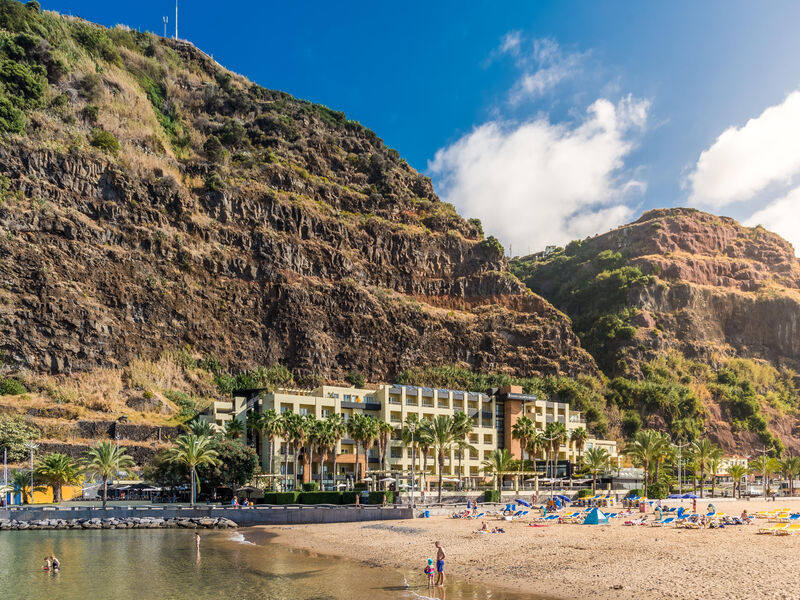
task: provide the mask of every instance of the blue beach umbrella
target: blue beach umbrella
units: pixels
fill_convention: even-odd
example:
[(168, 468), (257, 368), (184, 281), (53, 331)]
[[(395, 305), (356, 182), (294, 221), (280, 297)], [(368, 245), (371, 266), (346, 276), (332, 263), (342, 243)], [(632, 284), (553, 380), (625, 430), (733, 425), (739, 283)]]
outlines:
[(683, 499), (697, 499), (700, 497), (692, 493), (687, 493), (682, 496)]
[(520, 499), (516, 499), (515, 502), (523, 506), (530, 508), (531, 506), (527, 501)]

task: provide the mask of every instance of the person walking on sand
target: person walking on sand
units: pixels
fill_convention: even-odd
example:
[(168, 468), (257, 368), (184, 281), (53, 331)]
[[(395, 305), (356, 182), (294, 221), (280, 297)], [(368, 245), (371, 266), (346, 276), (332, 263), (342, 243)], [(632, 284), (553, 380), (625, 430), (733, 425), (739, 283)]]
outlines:
[(439, 541), (435, 541), (435, 546), (437, 549), (437, 553), (436, 566), (437, 574), (436, 585), (443, 588), (445, 580), (444, 564), (445, 558), (445, 553)]

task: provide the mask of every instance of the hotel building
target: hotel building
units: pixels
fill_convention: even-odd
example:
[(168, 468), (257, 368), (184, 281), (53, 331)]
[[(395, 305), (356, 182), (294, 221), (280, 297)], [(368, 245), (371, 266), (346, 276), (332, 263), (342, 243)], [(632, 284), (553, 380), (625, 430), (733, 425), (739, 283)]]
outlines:
[[(412, 450), (400, 441), (400, 429), (409, 415), (414, 414), (421, 420), (466, 411), (472, 418), (473, 428), (466, 439), (473, 448), (466, 450), (460, 460), (458, 451), (452, 451), (445, 459), (442, 477), (463, 479), (468, 485), (484, 478), (482, 463), (496, 448), (508, 448), (516, 458), (521, 458), (520, 442), (511, 435), (513, 424), (524, 414), (542, 431), (552, 422), (563, 423), (568, 434), (574, 429), (587, 426), (580, 413), (570, 409), (569, 404), (541, 399), (537, 396), (523, 394), (521, 389), (512, 386), (485, 393), (392, 384), (380, 384), (371, 389), (324, 385), (312, 390), (282, 389), (273, 392), (261, 389), (236, 390), (229, 401), (215, 402), (207, 418), (221, 428), (231, 419), (240, 419), (244, 425), (248, 412), (274, 409), (278, 414), (290, 411), (300, 414), (312, 414), (321, 420), (335, 412), (348, 421), (357, 412), (391, 423), (395, 429), (382, 466), (379, 462), (377, 447), (370, 449), (365, 458), (362, 448), (360, 459), (363, 471), (382, 471), (384, 475), (407, 478), (412, 469)], [(346, 437), (337, 444), (337, 483), (355, 475), (356, 444)], [(309, 468), (305, 455), (301, 454), (300, 466), (303, 482), (321, 479), (327, 487), (334, 483), (330, 470), (333, 464), (332, 456), (327, 457), (320, 472), (319, 456), (314, 455), (313, 474)], [(579, 454), (574, 442), (567, 440), (558, 450), (557, 474), (561, 476), (570, 476)], [(583, 450), (597, 446), (606, 448), (613, 459), (617, 457), (616, 441), (587, 438)], [(274, 445), (274, 471), (282, 474), (285, 467), (284, 444), (279, 439)], [(426, 478), (429, 485), (438, 473), (436, 457), (429, 451)], [(268, 463), (269, 444), (261, 439), (260, 452), (264, 469)], [(424, 465), (422, 453), (417, 448), (416, 469), (419, 474)], [(544, 453), (539, 456), (539, 469), (543, 470)], [(288, 474), (293, 475), (291, 455)]]

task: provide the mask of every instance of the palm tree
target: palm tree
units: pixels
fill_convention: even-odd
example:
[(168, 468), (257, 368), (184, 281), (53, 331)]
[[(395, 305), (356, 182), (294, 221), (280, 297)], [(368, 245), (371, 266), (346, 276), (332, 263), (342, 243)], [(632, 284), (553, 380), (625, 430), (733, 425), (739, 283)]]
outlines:
[(592, 475), (592, 489), (593, 493), (596, 493), (596, 479), (598, 474), (605, 471), (608, 467), (610, 456), (607, 450), (603, 448), (596, 447), (588, 449), (583, 457), (583, 465)]
[(225, 437), (232, 439), (238, 439), (244, 432), (244, 426), (241, 421), (237, 418), (233, 418), (225, 424), (224, 429)]
[(579, 463), (581, 462), (583, 450), (584, 450), (586, 440), (588, 437), (588, 433), (584, 427), (578, 427), (570, 432), (570, 439), (574, 444), (574, 446), (578, 454), (577, 461)]
[(537, 487), (538, 489), (538, 469), (536, 463), (537, 457), (547, 446), (547, 442), (544, 437), (544, 433), (540, 430), (536, 430), (528, 443), (527, 449), (531, 460)]
[(422, 456), (423, 463), (421, 471), (421, 489), (424, 491), (427, 487), (427, 468), (429, 452), (430, 452), (432, 444), (432, 438), (430, 430), (430, 425), (431, 423), (429, 419), (422, 419), (418, 430), (416, 434), (416, 440)]
[(378, 436), (377, 440), (379, 453), (379, 461), (382, 471), (388, 471), (386, 461), (387, 455), (387, 451), (389, 447), (392, 434), (395, 430), (392, 424), (379, 419), (376, 421), (376, 425)]
[(794, 488), (793, 486), (795, 477), (800, 474), (800, 457), (792, 456), (781, 461), (781, 471), (788, 480), (789, 488), (789, 495), (793, 497)]
[[(415, 466), (416, 455), (419, 439), (419, 433), (421, 426), (418, 415), (413, 413), (407, 416), (400, 435), (404, 446), (411, 448), (412, 456), (412, 467)], [(417, 488), (415, 481), (411, 481), (411, 489), (413, 494)], [(412, 436), (412, 428), (414, 432)]]
[(320, 422), (314, 415), (308, 414), (305, 417), (306, 425), (305, 429), (306, 433), (306, 442), (308, 446), (309, 482), (313, 483), (313, 455), (315, 447), (318, 447), (318, 436), (320, 429)]
[(460, 439), (456, 446), (458, 453), (459, 467), (459, 488), (461, 488), (463, 475), (462, 464), (463, 452), (468, 449), (470, 450), (475, 449), (467, 442), (469, 434), (473, 431), (473, 421), (467, 412), (457, 412), (454, 416), (454, 430)]
[(252, 410), (247, 413), (245, 423), (245, 427), (253, 446), (258, 453), (258, 437), (261, 432), (261, 426), (262, 414), (256, 410)]
[(54, 502), (58, 503), (61, 499), (61, 489), (63, 485), (74, 485), (80, 483), (82, 479), (82, 470), (76, 461), (65, 454), (59, 453), (51, 453), (41, 458), (34, 472), (35, 476), (43, 483), (50, 486), (53, 490)]
[(716, 447), (709, 457), (708, 465), (712, 478), (711, 498), (714, 498), (715, 494), (716, 482), (717, 474), (721, 466), (723, 453), (720, 447)]
[(704, 438), (699, 440), (695, 440), (690, 447), (690, 451), (699, 473), (700, 487), (700, 498), (703, 498), (705, 474), (709, 467), (712, 456), (716, 450), (716, 446), (707, 439)]
[(731, 465), (728, 471), (733, 480), (734, 490), (733, 488), (734, 497), (736, 497), (736, 492), (737, 486), (739, 492), (738, 497), (741, 498), (741, 484), (742, 480), (748, 473), (748, 469), (745, 465), (735, 464)]
[(568, 437), (567, 431), (565, 425), (559, 422), (552, 422), (547, 424), (545, 431), (545, 435), (552, 464), (550, 476), (553, 479), (557, 473), (558, 453), (561, 445), (565, 442)]
[(18, 470), (13, 473), (12, 478), (12, 482), (15, 488), (19, 490), (22, 496), (23, 503), (31, 504), (32, 494), (34, 492), (42, 492), (46, 490), (46, 487), (39, 485), (34, 481), (34, 487), (29, 496), (28, 489), (31, 484), (30, 470)]
[(286, 488), (288, 488), (288, 470), (289, 446), (291, 445), (292, 449), (294, 469), (294, 489), (297, 489), (297, 482), (299, 473), (298, 464), (297, 466), (300, 443), (305, 441), (305, 433), (304, 429), (305, 423), (303, 416), (288, 410), (282, 414), (283, 424), (282, 435), (286, 443)]
[(175, 447), (167, 449), (167, 458), (170, 462), (184, 464), (189, 468), (191, 485), (190, 504), (194, 507), (196, 487), (196, 467), (203, 465), (216, 466), (219, 462), (217, 453), (211, 446), (213, 439), (208, 437), (199, 437), (192, 434), (185, 434), (177, 437)]
[(470, 451), (475, 450), (475, 447), (469, 443), (466, 439), (458, 439), (455, 443), (455, 449), (458, 454), (458, 464), (459, 476), (460, 478), (464, 476), (462, 466), (462, 458), (465, 451)]
[(103, 483), (103, 508), (106, 508), (107, 498), (107, 485), (108, 479), (121, 471), (128, 474), (135, 463), (131, 456), (125, 453), (126, 448), (122, 447), (117, 448), (116, 444), (109, 442), (100, 442), (97, 446), (86, 452), (83, 465), (86, 472), (93, 477), (100, 477)]
[(336, 451), (336, 446), (347, 434), (347, 425), (341, 414), (333, 413), (326, 418), (329, 425), (332, 441), (332, 450), (334, 454), (333, 469), (333, 482), (334, 490), (338, 490), (336, 481), (338, 462), (338, 454)]
[(527, 416), (523, 415), (512, 425), (512, 438), (520, 440), (521, 452), (521, 458), (524, 464), (526, 450), (529, 442), (536, 434), (536, 429), (532, 420)]
[(647, 492), (651, 467), (664, 456), (666, 450), (664, 446), (668, 444), (667, 439), (658, 432), (653, 430), (640, 430), (635, 434), (633, 438), (624, 449), (623, 453), (629, 455), (635, 464), (642, 467), (644, 471), (644, 495), (647, 496)]
[(502, 496), (502, 484), (503, 476), (512, 469), (514, 460), (509, 450), (505, 449), (495, 449), (482, 464), (486, 473), (493, 474), (496, 478), (495, 489), (499, 489), (499, 500)]
[[(273, 463), (274, 461), (274, 443), (276, 438), (281, 435), (282, 429), (282, 422), (278, 415), (274, 409), (269, 409), (260, 415), (259, 424), (259, 431), (260, 435), (268, 440), (268, 472), (270, 476), (274, 475)], [(277, 481), (275, 477), (272, 477), (273, 487), (275, 482)]]
[[(321, 456), (320, 461), (320, 489), (324, 491), (324, 468), (325, 460), (331, 451), (335, 452), (335, 448), (337, 441), (334, 434), (334, 429), (331, 422), (327, 419), (320, 421), (316, 433), (316, 441), (318, 450)], [(335, 490), (335, 480), (334, 478), (334, 492)]]
[(215, 435), (216, 431), (214, 427), (210, 422), (203, 419), (195, 418), (187, 424), (187, 431), (199, 437), (203, 436), (208, 437)]
[(377, 427), (375, 421), (371, 418), (360, 413), (355, 413), (348, 423), (348, 429), (350, 436), (356, 443), (356, 462), (355, 466), (356, 472), (356, 478), (360, 483), (365, 475), (361, 472), (360, 463), (360, 449), (363, 445), (365, 456), (377, 436)]
[(780, 462), (776, 457), (771, 457), (766, 460), (765, 467), (763, 462), (761, 468), (766, 488), (769, 490), (770, 486), (771, 476), (776, 473), (780, 471)]
[(454, 418), (448, 415), (438, 415), (431, 421), (430, 425), (431, 445), (437, 458), (438, 466), (438, 502), (441, 503), (442, 499), (442, 494), (443, 472), (445, 460), (445, 455), (450, 453), (458, 440), (463, 439), (460, 431), (456, 430), (454, 426), (455, 425)]

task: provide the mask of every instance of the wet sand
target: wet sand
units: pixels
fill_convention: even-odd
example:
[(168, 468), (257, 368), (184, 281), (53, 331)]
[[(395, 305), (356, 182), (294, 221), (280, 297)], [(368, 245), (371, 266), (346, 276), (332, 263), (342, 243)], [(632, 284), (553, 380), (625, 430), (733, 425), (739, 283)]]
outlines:
[[(767, 522), (759, 519), (755, 525), (697, 530), (644, 526), (628, 527), (615, 520), (609, 526), (557, 525), (530, 527), (527, 522), (505, 522), (495, 518), (485, 519), (489, 527), (503, 526), (506, 534), (474, 534), (481, 521), (435, 517), (428, 519), (358, 523), (257, 527), (275, 536), (274, 542), (323, 554), (347, 557), (371, 566), (422, 571), (427, 558), (435, 558), (434, 540), (440, 540), (447, 553), (446, 571), (460, 579), (529, 594), (567, 599), (640, 599), (644, 597), (672, 599), (703, 598), (708, 600), (738, 598), (800, 599), (800, 534), (792, 536), (757, 535), (758, 528)], [(722, 502), (715, 502), (718, 511), (737, 516), (745, 508), (751, 513), (785, 506), (800, 512), (799, 500)], [(698, 510), (704, 509), (709, 501), (698, 499)], [(691, 501), (682, 504), (690, 510)], [(681, 505), (667, 502), (666, 506)]]

